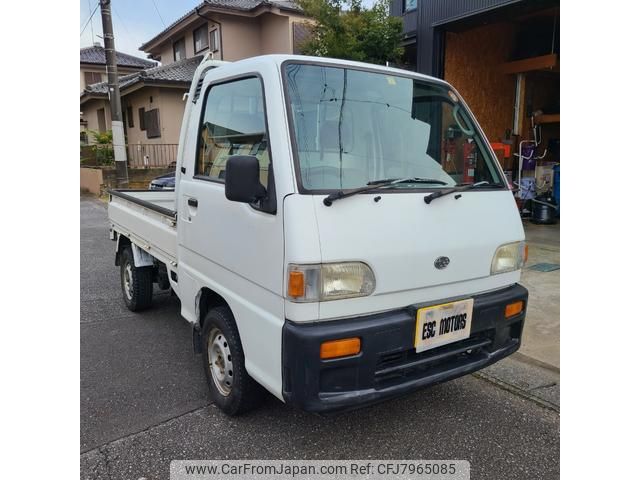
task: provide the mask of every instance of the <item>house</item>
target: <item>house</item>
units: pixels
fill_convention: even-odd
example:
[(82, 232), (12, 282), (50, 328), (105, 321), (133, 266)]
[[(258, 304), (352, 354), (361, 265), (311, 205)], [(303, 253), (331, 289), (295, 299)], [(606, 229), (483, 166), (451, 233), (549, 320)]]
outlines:
[(297, 4), (288, 0), (205, 0), (140, 47), (151, 58), (165, 64), (210, 51), (214, 53), (214, 58), (227, 61), (233, 61), (265, 54), (280, 53), (298, 53), (297, 48), (305, 30), (299, 28), (306, 20)]
[[(287, 0), (206, 0), (185, 14), (140, 47), (151, 59), (159, 61), (163, 65), (124, 75), (119, 79), (129, 164), (147, 166), (167, 165), (175, 160), (180, 128), (184, 109), (183, 96), (188, 90), (195, 70), (205, 53), (212, 52), (216, 59), (232, 61), (264, 54), (296, 53), (306, 33), (304, 22), (306, 18), (296, 4)], [(89, 129), (103, 131), (110, 130), (109, 106), (106, 82), (89, 86), (81, 93), (80, 102)]]
[[(104, 48), (98, 43), (94, 43), (94, 45), (80, 49), (80, 92), (90, 85), (107, 81), (106, 62), (106, 56)], [(126, 75), (156, 66), (156, 62), (134, 56), (121, 52), (116, 52), (116, 59), (118, 70), (120, 76)], [(81, 139), (81, 143), (87, 143), (88, 139), (87, 136), (88, 122), (83, 116), (81, 111), (80, 125)], [(106, 125), (106, 117), (100, 121), (101, 125)]]
[[(86, 86), (93, 84), (107, 81), (106, 64), (106, 56), (104, 48), (98, 43), (94, 43), (94, 45), (80, 49), (80, 91), (82, 92)], [(148, 60), (120, 52), (116, 52), (116, 58), (119, 75), (125, 75), (156, 66), (156, 62)]]
[[(445, 79), (457, 89), (468, 103), (493, 146), (505, 171), (515, 179), (520, 177), (534, 179), (541, 185), (540, 171), (549, 172), (549, 164), (559, 163), (560, 117), (560, 0), (391, 0), (391, 14), (402, 18), (405, 51), (404, 66), (411, 70)], [(524, 161), (521, 173), (517, 155), (522, 144), (525, 157), (532, 156), (532, 162)]]
[[(143, 165), (165, 165), (175, 160), (178, 139), (184, 107), (183, 96), (190, 86), (195, 70), (202, 59), (202, 54), (175, 62), (119, 77), (119, 82), (122, 106), (123, 120), (128, 148), (128, 157), (131, 163)], [(81, 95), (81, 106), (88, 123), (88, 129), (103, 132), (111, 129), (110, 107), (107, 82), (88, 86)]]

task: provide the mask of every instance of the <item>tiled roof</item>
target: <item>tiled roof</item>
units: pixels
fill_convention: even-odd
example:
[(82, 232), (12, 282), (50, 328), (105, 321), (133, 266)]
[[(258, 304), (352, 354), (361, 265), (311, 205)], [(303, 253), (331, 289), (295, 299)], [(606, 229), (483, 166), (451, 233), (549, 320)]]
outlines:
[(302, 10), (295, 2), (286, 0), (205, 0), (205, 3), (215, 6), (226, 8), (245, 10), (251, 10), (261, 5), (270, 5), (285, 8), (296, 10)]
[(183, 15), (150, 40), (144, 43), (139, 49), (144, 52), (147, 46), (163, 36), (181, 22), (201, 9), (206, 6), (239, 11), (250, 11), (262, 6), (274, 6), (286, 10), (290, 10), (302, 13), (302, 9), (293, 1), (289, 0), (205, 0), (194, 8)]
[[(196, 69), (204, 56), (199, 55), (172, 63), (167, 65), (155, 67), (131, 74), (123, 76), (119, 78), (119, 86), (121, 91), (139, 82), (146, 84), (173, 84), (188, 87), (191, 83)], [(107, 96), (108, 87), (106, 82), (103, 82), (87, 86), (80, 96)]]
[[(102, 65), (106, 65), (106, 59), (104, 47), (97, 45), (80, 49), (80, 63)], [(134, 68), (148, 68), (156, 66), (157, 63), (124, 53), (116, 51), (116, 58), (118, 66)]]

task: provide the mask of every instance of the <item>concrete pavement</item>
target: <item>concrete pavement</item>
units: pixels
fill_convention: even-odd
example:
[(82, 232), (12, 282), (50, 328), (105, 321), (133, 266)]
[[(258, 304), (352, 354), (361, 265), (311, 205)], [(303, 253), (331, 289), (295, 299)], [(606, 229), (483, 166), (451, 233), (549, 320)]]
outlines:
[(519, 353), (540, 362), (559, 370), (560, 366), (560, 270), (545, 272), (535, 271), (530, 268), (536, 264), (543, 263), (560, 264), (560, 225), (536, 225), (525, 221), (525, 231), (527, 242), (529, 246), (529, 259), (522, 274), (521, 282), (529, 291), (529, 302), (522, 344)]
[(138, 315), (128, 311), (121, 300), (118, 270), (113, 263), (113, 242), (109, 242), (105, 205), (88, 197), (81, 199), (81, 479), (126, 478), (167, 479), (170, 459), (241, 459), (262, 458), (301, 459), (469, 459), (474, 479), (551, 479), (559, 477), (559, 419), (556, 393), (560, 386), (557, 373), (511, 357), (482, 372), (415, 393), (404, 398), (357, 411), (330, 417), (319, 417), (294, 410), (271, 397), (262, 408), (239, 418), (228, 418), (210, 404), (200, 358), (192, 354), (189, 325), (179, 317), (179, 300), (164, 293), (154, 295), (154, 308)]

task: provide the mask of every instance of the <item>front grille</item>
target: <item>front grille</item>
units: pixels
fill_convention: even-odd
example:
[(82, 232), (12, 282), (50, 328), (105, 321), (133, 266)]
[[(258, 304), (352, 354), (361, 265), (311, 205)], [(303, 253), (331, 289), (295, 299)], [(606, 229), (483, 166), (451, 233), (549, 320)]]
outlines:
[(427, 373), (435, 373), (474, 362), (486, 356), (488, 349), (493, 342), (494, 330), (488, 330), (472, 335), (467, 339), (433, 349), (418, 353), (413, 349), (381, 354), (376, 365), (375, 374), (375, 381), (378, 386), (386, 386), (413, 379)]

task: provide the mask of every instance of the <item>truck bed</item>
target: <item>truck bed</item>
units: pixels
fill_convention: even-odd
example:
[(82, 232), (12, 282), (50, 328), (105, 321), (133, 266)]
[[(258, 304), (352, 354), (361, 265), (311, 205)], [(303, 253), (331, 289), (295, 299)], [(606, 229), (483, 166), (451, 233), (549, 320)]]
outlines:
[(134, 243), (145, 250), (159, 260), (167, 264), (176, 265), (177, 251), (177, 241), (175, 201), (175, 192), (170, 190), (165, 191), (149, 190), (109, 190), (110, 198), (108, 208), (109, 221), (113, 230), (128, 237)]

